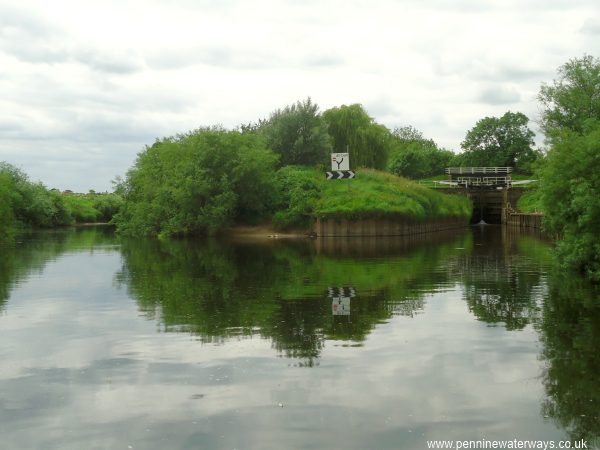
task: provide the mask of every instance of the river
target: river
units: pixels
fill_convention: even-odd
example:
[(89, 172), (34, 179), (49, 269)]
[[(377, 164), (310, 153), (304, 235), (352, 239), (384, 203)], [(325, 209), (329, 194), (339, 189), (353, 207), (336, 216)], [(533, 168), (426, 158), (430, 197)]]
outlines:
[(0, 249), (0, 449), (426, 449), (430, 440), (536, 440), (554, 443), (583, 439), (589, 448), (600, 448), (600, 294), (582, 280), (554, 268), (550, 244), (539, 236), (498, 226), (475, 227), (407, 238), (292, 240), (134, 240), (117, 238), (110, 227), (92, 227), (33, 233), (21, 237), (15, 246)]

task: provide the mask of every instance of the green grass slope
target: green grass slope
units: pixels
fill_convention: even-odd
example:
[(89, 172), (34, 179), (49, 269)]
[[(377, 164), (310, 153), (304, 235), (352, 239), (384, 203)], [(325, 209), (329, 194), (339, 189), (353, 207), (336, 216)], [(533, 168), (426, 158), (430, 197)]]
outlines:
[(446, 218), (470, 217), (473, 208), (469, 200), (463, 196), (448, 195), (435, 191), (417, 183), (391, 174), (370, 169), (360, 169), (353, 180), (326, 180), (323, 172), (311, 169), (286, 167), (280, 171), (280, 191), (284, 197), (281, 211), (275, 214), (275, 222), (281, 225), (305, 225), (309, 218), (343, 218), (352, 219), (398, 217), (416, 221), (425, 221), (433, 219)]

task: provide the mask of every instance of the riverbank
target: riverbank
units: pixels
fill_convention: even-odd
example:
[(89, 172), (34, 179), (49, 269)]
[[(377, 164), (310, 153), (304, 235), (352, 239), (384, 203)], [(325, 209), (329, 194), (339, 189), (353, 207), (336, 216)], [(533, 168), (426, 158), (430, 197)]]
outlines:
[(236, 239), (261, 240), (284, 239), (305, 239), (311, 237), (313, 237), (309, 230), (297, 230), (277, 231), (271, 223), (253, 226), (234, 226), (226, 229), (219, 233), (220, 235)]

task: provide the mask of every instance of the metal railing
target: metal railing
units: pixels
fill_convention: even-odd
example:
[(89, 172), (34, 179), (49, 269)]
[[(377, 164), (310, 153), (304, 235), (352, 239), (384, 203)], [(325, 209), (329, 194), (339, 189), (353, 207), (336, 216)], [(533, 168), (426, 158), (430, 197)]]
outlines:
[(507, 177), (457, 177), (456, 181), (459, 185), (474, 186), (488, 186), (505, 185), (509, 185), (511, 180)]
[(445, 173), (450, 175), (457, 174), (506, 174), (512, 173), (513, 167), (450, 167), (445, 169)]

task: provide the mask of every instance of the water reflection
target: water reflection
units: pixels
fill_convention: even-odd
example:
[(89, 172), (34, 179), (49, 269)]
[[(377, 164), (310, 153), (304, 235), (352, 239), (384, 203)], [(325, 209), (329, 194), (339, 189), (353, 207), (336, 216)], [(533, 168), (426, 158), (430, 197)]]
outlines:
[(106, 226), (96, 226), (92, 227), (79, 227), (42, 232), (31, 232), (22, 234), (18, 237), (16, 245), (0, 244), (0, 310), (1, 312), (12, 291), (21, 281), (34, 273), (41, 274), (47, 263), (54, 260), (62, 254), (70, 252), (78, 252), (83, 251), (92, 253), (102, 251), (108, 247), (115, 247), (114, 227)]
[(590, 443), (590, 448), (600, 447), (600, 288), (591, 286), (580, 279), (554, 273), (550, 280), (550, 290), (543, 307), (542, 319), (538, 325), (543, 345), (542, 355), (546, 362), (546, 368), (543, 380), (547, 395), (542, 408), (543, 414), (554, 419), (558, 425), (566, 430), (572, 440), (585, 439)]
[[(414, 239), (372, 240), (355, 240), (359, 247), (341, 239), (330, 245), (326, 242), (261, 243), (210, 241), (122, 241), (123, 267), (116, 279), (129, 290), (148, 317), (158, 318), (166, 331), (185, 331), (198, 336), (202, 342), (221, 342), (233, 336), (258, 334), (271, 340), (273, 347), (283, 356), (301, 359), (300, 365), (312, 366), (317, 362), (325, 340), (340, 340), (363, 341), (376, 324), (384, 322), (394, 314), (413, 315), (424, 308), (424, 295), (448, 286), (448, 272), (437, 269), (454, 254), (457, 246), (469, 245), (470, 233), (437, 234), (434, 241), (424, 246)], [(386, 257), (360, 257), (361, 250), (373, 256), (384, 245)], [(334, 292), (336, 286), (354, 286), (346, 292)], [(352, 298), (352, 311), (350, 315), (350, 298)]]
[(481, 227), (477, 226), (473, 228), (473, 246), (454, 258), (451, 263), (454, 277), (461, 283), (464, 297), (470, 311), (477, 319), (490, 324), (503, 324), (507, 330), (520, 330), (539, 318), (541, 304), (546, 287), (546, 271), (551, 261), (551, 256), (548, 243), (532, 235), (525, 234), (514, 228)]
[[(598, 447), (600, 390), (600, 292), (577, 279), (552, 271), (549, 244), (535, 236), (499, 227), (475, 227), (463, 231), (399, 239), (343, 239), (278, 242), (116, 240), (110, 229), (96, 228), (28, 235), (16, 247), (0, 249), (0, 307), (5, 307), (0, 319), (5, 346), (0, 349), (0, 431), (10, 448), (46, 448), (127, 447), (131, 435), (139, 448), (218, 448), (265, 447), (426, 448), (425, 439), (522, 438), (588, 440), (588, 448)], [(261, 440), (266, 432), (272, 439), (268, 445)], [(25, 430), (41, 430), (34, 436)]]

